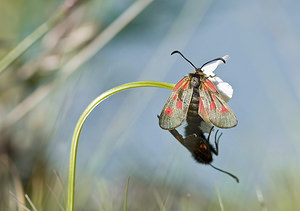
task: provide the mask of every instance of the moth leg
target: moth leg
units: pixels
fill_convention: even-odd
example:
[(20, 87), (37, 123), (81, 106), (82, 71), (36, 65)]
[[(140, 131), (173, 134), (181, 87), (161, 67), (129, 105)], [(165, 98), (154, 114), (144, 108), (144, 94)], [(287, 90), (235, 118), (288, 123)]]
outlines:
[[(182, 144), (184, 144), (184, 140), (185, 140), (181, 134), (175, 129), (171, 130), (168, 131)], [(158, 118), (161, 116), (157, 115)]]
[(182, 144), (184, 144), (184, 140), (185, 140), (181, 134), (175, 129), (171, 130), (168, 131)]
[(212, 152), (213, 150), (214, 154), (218, 155), (219, 150), (218, 149), (219, 142), (221, 137), (223, 133), (221, 133), (218, 137), (218, 134), (219, 130), (217, 130), (215, 134), (215, 147), (216, 148), (212, 147)]
[(208, 142), (210, 140), (210, 136), (212, 132), (212, 131), (214, 128), (214, 126), (212, 126), (209, 133), (208, 138)]
[[(218, 143), (216, 143), (216, 135), (215, 138), (215, 142), (216, 148), (212, 147), (214, 146), (210, 144), (210, 147), (212, 151), (215, 155), (218, 155)], [(212, 126), (209, 133), (208, 137), (207, 141), (208, 139), (208, 143), (209, 142), (211, 134), (214, 128), (214, 126)], [(218, 129), (216, 133), (217, 135), (218, 131)]]

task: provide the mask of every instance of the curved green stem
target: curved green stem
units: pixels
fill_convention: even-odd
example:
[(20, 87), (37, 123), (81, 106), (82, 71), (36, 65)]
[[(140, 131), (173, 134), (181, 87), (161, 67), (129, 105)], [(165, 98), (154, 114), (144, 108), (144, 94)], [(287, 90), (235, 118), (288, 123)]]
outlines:
[(152, 81), (141, 81), (139, 82), (134, 82), (125, 84), (111, 89), (103, 93), (91, 102), (81, 115), (78, 121), (73, 134), (70, 154), (69, 169), (69, 179), (68, 190), (67, 209), (68, 211), (72, 211), (74, 207), (74, 198), (75, 178), (75, 172), (76, 162), (77, 150), (78, 142), (82, 127), (86, 119), (92, 110), (100, 103), (105, 99), (114, 94), (128, 89), (140, 87), (155, 87), (162, 88), (173, 89), (174, 85), (174, 84)]

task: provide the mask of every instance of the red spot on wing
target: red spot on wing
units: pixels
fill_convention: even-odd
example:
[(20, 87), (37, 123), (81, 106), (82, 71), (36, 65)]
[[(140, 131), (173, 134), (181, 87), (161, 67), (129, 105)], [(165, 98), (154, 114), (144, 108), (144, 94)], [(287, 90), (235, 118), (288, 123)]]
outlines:
[(214, 92), (216, 92), (216, 89), (213, 83), (208, 79), (206, 79), (206, 83), (211, 91)]
[(223, 105), (221, 109), (220, 110), (221, 113), (223, 114), (229, 111), (228, 110), (224, 105)]
[(214, 94), (212, 94), (212, 98), (216, 100), (217, 98), (218, 97)]
[(204, 115), (205, 118), (208, 118), (208, 116), (207, 116), (203, 102), (201, 98), (199, 98), (199, 112)]
[(181, 110), (182, 110), (183, 105), (181, 101), (177, 101), (176, 103), (176, 107)]
[(182, 85), (186, 80), (184, 77), (183, 79), (178, 82), (175, 86), (173, 90), (173, 91), (177, 91)]
[(178, 96), (175, 92), (173, 99), (176, 100)]
[(184, 85), (183, 90), (184, 90), (188, 88), (189, 83), (188, 82)]
[(167, 107), (164, 112), (166, 115), (170, 116), (173, 112), (172, 108), (168, 107)]
[(210, 110), (213, 111), (214, 110), (216, 106), (214, 101), (213, 100), (210, 104)]
[(208, 91), (208, 89), (206, 85), (204, 85), (204, 90), (207, 91)]

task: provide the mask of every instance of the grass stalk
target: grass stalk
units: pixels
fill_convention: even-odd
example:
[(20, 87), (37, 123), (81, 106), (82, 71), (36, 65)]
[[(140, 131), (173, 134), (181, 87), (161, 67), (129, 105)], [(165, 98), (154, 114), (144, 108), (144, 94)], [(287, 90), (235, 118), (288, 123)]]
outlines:
[(186, 198), (186, 202), (185, 211), (188, 211), (189, 203), (189, 202), (191, 195), (189, 194), (187, 194)]
[(216, 185), (216, 190), (219, 203), (221, 211), (225, 211), (225, 210), (222, 200), (219, 189)]
[(128, 177), (128, 182), (127, 183), (125, 195), (124, 206), (124, 211), (127, 211), (127, 205), (128, 193), (128, 189), (129, 185), (130, 177)]
[(116, 93), (129, 89), (140, 87), (155, 87), (162, 88), (173, 89), (174, 85), (174, 84), (152, 81), (142, 81), (138, 82), (134, 82), (121, 85), (117, 87), (111, 89), (103, 93), (91, 102), (84, 111), (80, 117), (77, 123), (73, 134), (70, 154), (69, 169), (69, 175), (68, 192), (67, 207), (67, 211), (72, 211), (74, 207), (74, 198), (75, 178), (75, 172), (76, 164), (77, 150), (78, 142), (82, 127), (84, 123), (88, 116), (95, 107), (104, 100), (110, 96)]
[(79, 0), (66, 0), (61, 6), (47, 21), (42, 24), (35, 30), (24, 39), (15, 47), (3, 57), (0, 60), (0, 73), (2, 72), (10, 65), (27, 50), (36, 42), (40, 39), (51, 29), (62, 19), (67, 15), (76, 4), (80, 2)]
[[(0, 120), (0, 125), (3, 124), (3, 127), (8, 128), (12, 125), (17, 122), (28, 113), (37, 105), (53, 92), (53, 90), (65, 83), (66, 80), (77, 70), (84, 64), (89, 60), (98, 52), (113, 38), (133, 20), (154, 0), (139, 0), (135, 2), (115, 20), (105, 29), (89, 44), (81, 50), (62, 66), (60, 73), (55, 80), (47, 83), (41, 86), (32, 93), (21, 102), (7, 114), (4, 118)], [(0, 74), (1, 72), (1, 63), (0, 65)], [(68, 0), (71, 1), (77, 1), (75, 0)]]

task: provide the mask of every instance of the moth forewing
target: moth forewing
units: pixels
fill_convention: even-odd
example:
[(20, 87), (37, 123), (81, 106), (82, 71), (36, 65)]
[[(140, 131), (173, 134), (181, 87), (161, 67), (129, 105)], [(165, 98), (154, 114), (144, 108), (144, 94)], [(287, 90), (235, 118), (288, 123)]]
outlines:
[[(212, 115), (210, 118), (210, 121), (215, 125), (220, 128), (231, 128), (236, 126), (238, 122), (238, 121), (235, 115), (230, 108), (220, 96), (217, 96), (217, 98), (215, 101), (217, 109), (218, 107), (219, 112), (218, 113), (217, 111), (215, 116)], [(217, 126), (218, 125), (220, 126)]]
[[(178, 127), (187, 119), (195, 119), (200, 116), (205, 122), (210, 123), (221, 128), (230, 128), (237, 125), (237, 119), (213, 83), (213, 82), (208, 79), (215, 77), (214, 71), (222, 62), (225, 63), (225, 60), (229, 58), (229, 56), (214, 59), (205, 63), (199, 68), (194, 65), (178, 51), (174, 51), (170, 54), (178, 53), (195, 68), (194, 72), (190, 73), (176, 84), (165, 105), (159, 117), (159, 124), (162, 129), (171, 130)], [(227, 101), (232, 97), (233, 90), (231, 86), (216, 77), (217, 83), (223, 88), (222, 93)], [(196, 118), (194, 114), (197, 114)]]
[(218, 91), (211, 81), (210, 82), (207, 78), (206, 82), (203, 82), (201, 87), (199, 89), (199, 98), (202, 100), (204, 109), (200, 109), (200, 102), (199, 105), (199, 115), (201, 116), (208, 117), (208, 121), (212, 123), (214, 125), (220, 128), (231, 128), (237, 125), (237, 119), (234, 114), (230, 108), (222, 98), (221, 94)]
[(159, 117), (159, 124), (162, 129), (171, 130), (178, 127), (183, 123), (186, 118), (187, 113), (192, 96), (193, 92), (193, 89), (188, 86), (190, 82), (187, 77), (184, 77), (183, 79), (178, 82), (175, 86), (168, 99)]

